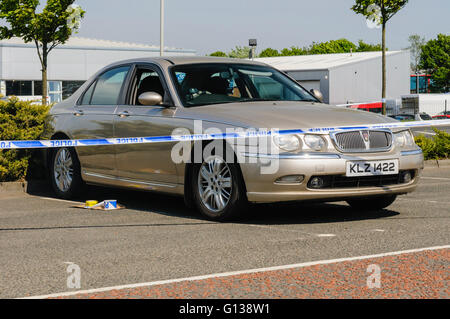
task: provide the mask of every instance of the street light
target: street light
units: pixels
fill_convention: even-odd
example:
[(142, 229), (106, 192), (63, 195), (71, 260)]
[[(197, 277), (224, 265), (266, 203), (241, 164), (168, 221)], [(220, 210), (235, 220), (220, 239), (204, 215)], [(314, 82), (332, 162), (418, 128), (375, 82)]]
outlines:
[(164, 0), (160, 0), (160, 56), (163, 56), (164, 54)]
[(253, 60), (255, 56), (255, 54), (257, 43), (257, 39), (249, 39), (249, 45), (251, 48), (250, 54), (249, 58)]

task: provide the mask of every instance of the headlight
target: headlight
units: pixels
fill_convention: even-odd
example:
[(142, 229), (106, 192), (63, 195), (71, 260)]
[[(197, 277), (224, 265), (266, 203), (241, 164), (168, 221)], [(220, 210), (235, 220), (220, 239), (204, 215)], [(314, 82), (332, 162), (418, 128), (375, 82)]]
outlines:
[(305, 144), (310, 148), (314, 150), (319, 151), (324, 149), (326, 145), (326, 142), (322, 136), (318, 135), (305, 135), (304, 138)]
[(402, 148), (405, 147), (414, 146), (415, 144), (414, 138), (409, 130), (405, 130), (407, 131), (403, 131), (396, 133), (394, 133), (394, 140), (396, 147)]
[(277, 135), (273, 137), (273, 140), (276, 146), (283, 150), (291, 152), (296, 151), (300, 149), (301, 145), (299, 138), (294, 135)]

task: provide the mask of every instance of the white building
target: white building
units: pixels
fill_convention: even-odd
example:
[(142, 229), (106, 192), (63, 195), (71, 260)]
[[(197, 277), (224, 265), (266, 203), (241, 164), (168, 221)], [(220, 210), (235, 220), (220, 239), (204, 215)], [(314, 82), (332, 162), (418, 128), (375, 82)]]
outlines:
[(426, 113), (431, 116), (437, 115), (450, 111), (450, 94), (410, 94), (402, 96), (402, 100), (401, 113), (412, 114)]
[[(360, 53), (352, 53), (317, 55), (310, 55), (264, 58), (254, 59), (257, 61), (266, 63), (287, 73), (307, 89), (318, 89), (323, 93), (325, 102), (332, 104), (363, 103), (381, 101), (382, 77), (382, 52), (362, 52)], [(386, 67), (387, 71), (387, 99), (399, 99), (402, 95), (409, 94), (410, 88), (410, 51), (387, 51)]]
[[(153, 46), (141, 44), (72, 37), (66, 44), (58, 46), (50, 53), (48, 63), (49, 98), (51, 102), (58, 102), (69, 96), (91, 76), (100, 69), (109, 64), (120, 60), (143, 57), (159, 56), (159, 46)], [(42, 92), (41, 67), (34, 43), (25, 43), (20, 39), (0, 40), (0, 94), (7, 96), (15, 95), (22, 99), (39, 99)], [(177, 48), (165, 48), (165, 53), (170, 56), (185, 55), (196, 55), (196, 51)]]

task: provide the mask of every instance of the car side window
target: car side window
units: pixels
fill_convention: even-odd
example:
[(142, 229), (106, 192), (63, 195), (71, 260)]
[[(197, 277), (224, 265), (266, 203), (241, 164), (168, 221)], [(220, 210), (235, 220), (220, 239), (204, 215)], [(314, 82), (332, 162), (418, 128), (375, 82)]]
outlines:
[(93, 90), (94, 90), (96, 82), (94, 81), (86, 92), (85, 92), (81, 102), (81, 105), (89, 105), (91, 100)]
[[(89, 95), (93, 95), (90, 98), (90, 105), (113, 105), (117, 104), (121, 89), (127, 76), (130, 66), (125, 66), (110, 70), (102, 74), (97, 80), (96, 84), (91, 86), (84, 96), (83, 101), (84, 105), (85, 99), (89, 99)], [(91, 88), (94, 91), (90, 94)]]
[(135, 76), (132, 82), (133, 84), (131, 91), (131, 96), (128, 104), (135, 105), (142, 105), (139, 101), (139, 96), (144, 93), (149, 92), (155, 92), (161, 95), (164, 99), (165, 95), (165, 91), (158, 73), (152, 70), (148, 69), (140, 69), (138, 68), (135, 74)]

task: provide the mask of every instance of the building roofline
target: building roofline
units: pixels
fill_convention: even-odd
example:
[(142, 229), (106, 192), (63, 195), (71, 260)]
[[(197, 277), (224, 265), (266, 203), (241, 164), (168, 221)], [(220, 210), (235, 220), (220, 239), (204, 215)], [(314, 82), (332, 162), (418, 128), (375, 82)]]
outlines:
[[(366, 58), (368, 59), (364, 59), (357, 61), (351, 61), (347, 63), (343, 63), (339, 65), (331, 66), (333, 67), (328, 68), (329, 70), (333, 69), (337, 69), (342, 67), (351, 65), (367, 61), (370, 61), (376, 59), (382, 58), (382, 56), (375, 56), (371, 57)], [(404, 52), (409, 52), (409, 50), (398, 50), (394, 51), (386, 51), (386, 56), (391, 56), (406, 53)], [(382, 53), (382, 51), (375, 51), (378, 52)]]
[[(128, 51), (151, 52), (158, 52), (160, 51), (159, 47), (147, 47), (149, 48), (141, 47), (114, 47), (86, 46), (63, 45), (55, 47), (55, 50), (85, 50), (116, 51)], [(0, 42), (0, 47), (7, 47), (28, 48), (35, 48), (34, 44), (5, 43)], [(169, 48), (165, 48), (164, 52), (189, 53), (197, 53), (196, 50), (187, 49)]]
[[(380, 53), (380, 55), (372, 56), (368, 56), (364, 58), (359, 59), (355, 61), (343, 61), (340, 63), (335, 65), (331, 65), (327, 67), (311, 68), (312, 69), (298, 67), (297, 69), (284, 69), (278, 66), (274, 66), (286, 72), (305, 71), (323, 71), (332, 70), (362, 62), (370, 61), (372, 60), (381, 58), (381, 52), (382, 51), (370, 51), (366, 52), (357, 52), (351, 53), (355, 55), (360, 55), (364, 53), (373, 53), (375, 52)], [(263, 58), (258, 58), (254, 60), (256, 61), (272, 65), (270, 62), (270, 59), (282, 59), (286, 60), (290, 59), (294, 59), (297, 57), (301, 57), (303, 58), (308, 57), (329, 56), (334, 56), (347, 54), (350, 55), (350, 53), (334, 53), (330, 54), (309, 55), (289, 56), (283, 56)], [(401, 54), (403, 54), (410, 51), (408, 50), (398, 50), (394, 51), (387, 51), (385, 56), (391, 56)], [(322, 63), (327, 65), (327, 62)], [(295, 61), (292, 62), (295, 63)]]
[(315, 68), (313, 69), (284, 69), (281, 71), (286, 72), (297, 72), (302, 71), (302, 72), (306, 71), (311, 72), (324, 71), (328, 71), (331, 69), (329, 68)]

